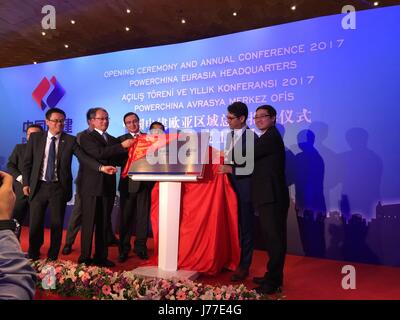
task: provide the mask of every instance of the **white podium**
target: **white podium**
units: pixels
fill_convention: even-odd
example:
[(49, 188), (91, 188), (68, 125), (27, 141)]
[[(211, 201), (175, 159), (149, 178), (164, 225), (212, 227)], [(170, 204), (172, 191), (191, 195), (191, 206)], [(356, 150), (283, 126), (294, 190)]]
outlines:
[[(200, 156), (196, 159), (201, 159), (200, 163), (191, 162), (183, 164), (173, 164), (153, 165), (149, 164), (145, 158), (140, 159), (132, 164), (129, 174), (130, 178), (136, 181), (159, 181), (159, 228), (158, 267), (154, 266), (145, 266), (134, 269), (133, 272), (139, 275), (147, 277), (167, 278), (181, 278), (194, 279), (198, 277), (198, 273), (194, 270), (178, 270), (179, 231), (180, 221), (181, 187), (181, 182), (193, 182), (202, 179), (203, 171), (203, 166), (208, 156), (208, 143), (206, 150), (201, 151)], [(201, 133), (193, 140), (196, 144), (196, 148), (200, 149), (199, 137), (205, 133)], [(209, 139), (208, 135), (202, 139)]]

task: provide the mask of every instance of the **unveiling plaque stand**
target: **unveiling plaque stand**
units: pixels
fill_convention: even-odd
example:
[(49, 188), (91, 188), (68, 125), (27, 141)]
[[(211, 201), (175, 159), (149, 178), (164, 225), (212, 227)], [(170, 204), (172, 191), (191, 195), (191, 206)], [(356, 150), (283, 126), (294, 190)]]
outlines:
[[(137, 268), (133, 270), (136, 274), (148, 277), (171, 278), (176, 277), (194, 279), (199, 275), (195, 270), (178, 270), (179, 230), (181, 195), (181, 182), (188, 181), (193, 182), (203, 178), (203, 173), (204, 165), (208, 159), (208, 151), (209, 133), (189, 133), (181, 132), (167, 143), (161, 144), (161, 147), (150, 147), (147, 151), (145, 156), (133, 162), (130, 167), (128, 174), (130, 178), (136, 181), (159, 181), (159, 229), (158, 266), (146, 266)], [(165, 139), (166, 135), (156, 136), (149, 135), (148, 139), (159, 139)]]

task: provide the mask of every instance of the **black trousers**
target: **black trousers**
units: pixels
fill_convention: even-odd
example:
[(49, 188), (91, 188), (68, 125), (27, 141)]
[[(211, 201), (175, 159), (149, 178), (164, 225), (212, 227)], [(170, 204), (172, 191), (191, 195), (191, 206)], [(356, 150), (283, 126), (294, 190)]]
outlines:
[(13, 212), (13, 218), (15, 219), (22, 225), (29, 211), (29, 204), (28, 197), (24, 196), (22, 189), (22, 185), (18, 182), (14, 184), (14, 191), (16, 196), (16, 200)]
[(146, 188), (142, 188), (139, 192), (135, 193), (121, 194), (121, 200), (120, 205), (121, 209), (120, 220), (120, 253), (127, 253), (131, 250), (131, 245), (130, 241), (132, 233), (134, 219), (136, 220), (135, 231), (136, 238), (135, 239), (134, 247), (136, 251), (143, 251), (147, 249), (146, 245), (148, 234), (150, 207), (150, 190)]
[(78, 192), (76, 192), (75, 197), (75, 199), (73, 209), (70, 217), (69, 220), (66, 237), (65, 244), (67, 246), (72, 247), (78, 233), (81, 228), (82, 220), (82, 202), (81, 197)]
[(91, 257), (92, 245), (92, 240), (94, 231), (95, 229), (95, 250), (94, 259), (99, 260), (104, 260), (108, 258), (107, 235), (108, 228), (107, 224), (110, 223), (112, 210), (114, 203), (114, 196), (109, 197), (105, 196), (86, 196), (82, 195), (82, 208), (83, 212), (82, 216), (81, 237), (81, 254), (80, 259), (85, 260), (89, 259)]
[(251, 265), (254, 247), (254, 208), (252, 203), (251, 194), (251, 177), (242, 178), (238, 178), (230, 175), (230, 179), (233, 187), (236, 193), (238, 202), (238, 211), (239, 237), (241, 250), (240, 257), (240, 263), (239, 265), (241, 268), (248, 269)]
[[(76, 191), (74, 204), (73, 209), (71, 215), (69, 219), (66, 237), (65, 241), (65, 245), (71, 247), (74, 243), (77, 235), (81, 228), (82, 222), (82, 196)], [(108, 218), (107, 227), (108, 228), (106, 241), (108, 243), (112, 241), (116, 238), (112, 230), (111, 213)]]
[(29, 250), (28, 252), (31, 257), (40, 257), (40, 249), (43, 244), (44, 238), (44, 220), (47, 207), (50, 209), (50, 220), (51, 236), (50, 247), (48, 251), (48, 258), (57, 259), (62, 241), (63, 224), (66, 206), (65, 194), (60, 184), (51, 182), (39, 182), (37, 191), (30, 203), (30, 220), (29, 243)]
[(274, 286), (281, 286), (283, 283), (283, 272), (287, 247), (287, 220), (289, 201), (283, 200), (285, 201), (265, 204), (258, 206), (258, 210), (262, 231), (265, 239), (266, 247), (269, 258), (267, 265), (267, 284)]

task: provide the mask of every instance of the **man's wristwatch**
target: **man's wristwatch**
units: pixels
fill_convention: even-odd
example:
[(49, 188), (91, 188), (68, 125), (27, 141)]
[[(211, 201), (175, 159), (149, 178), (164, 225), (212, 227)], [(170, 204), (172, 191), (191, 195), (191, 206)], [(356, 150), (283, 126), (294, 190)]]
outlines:
[(20, 226), (20, 225), (16, 219), (11, 219), (9, 220), (0, 220), (0, 231), (3, 230), (10, 230), (14, 232), (17, 236), (19, 234)]

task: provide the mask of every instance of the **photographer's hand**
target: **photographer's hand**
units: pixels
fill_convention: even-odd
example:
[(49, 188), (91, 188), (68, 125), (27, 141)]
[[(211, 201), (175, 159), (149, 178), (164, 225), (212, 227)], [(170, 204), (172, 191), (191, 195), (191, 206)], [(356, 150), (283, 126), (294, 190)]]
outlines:
[(11, 219), (12, 213), (15, 203), (15, 199), (16, 199), (15, 195), (13, 191), (13, 180), (12, 176), (2, 171), (0, 171), (0, 179), (1, 183), (0, 188), (0, 220), (7, 220)]

